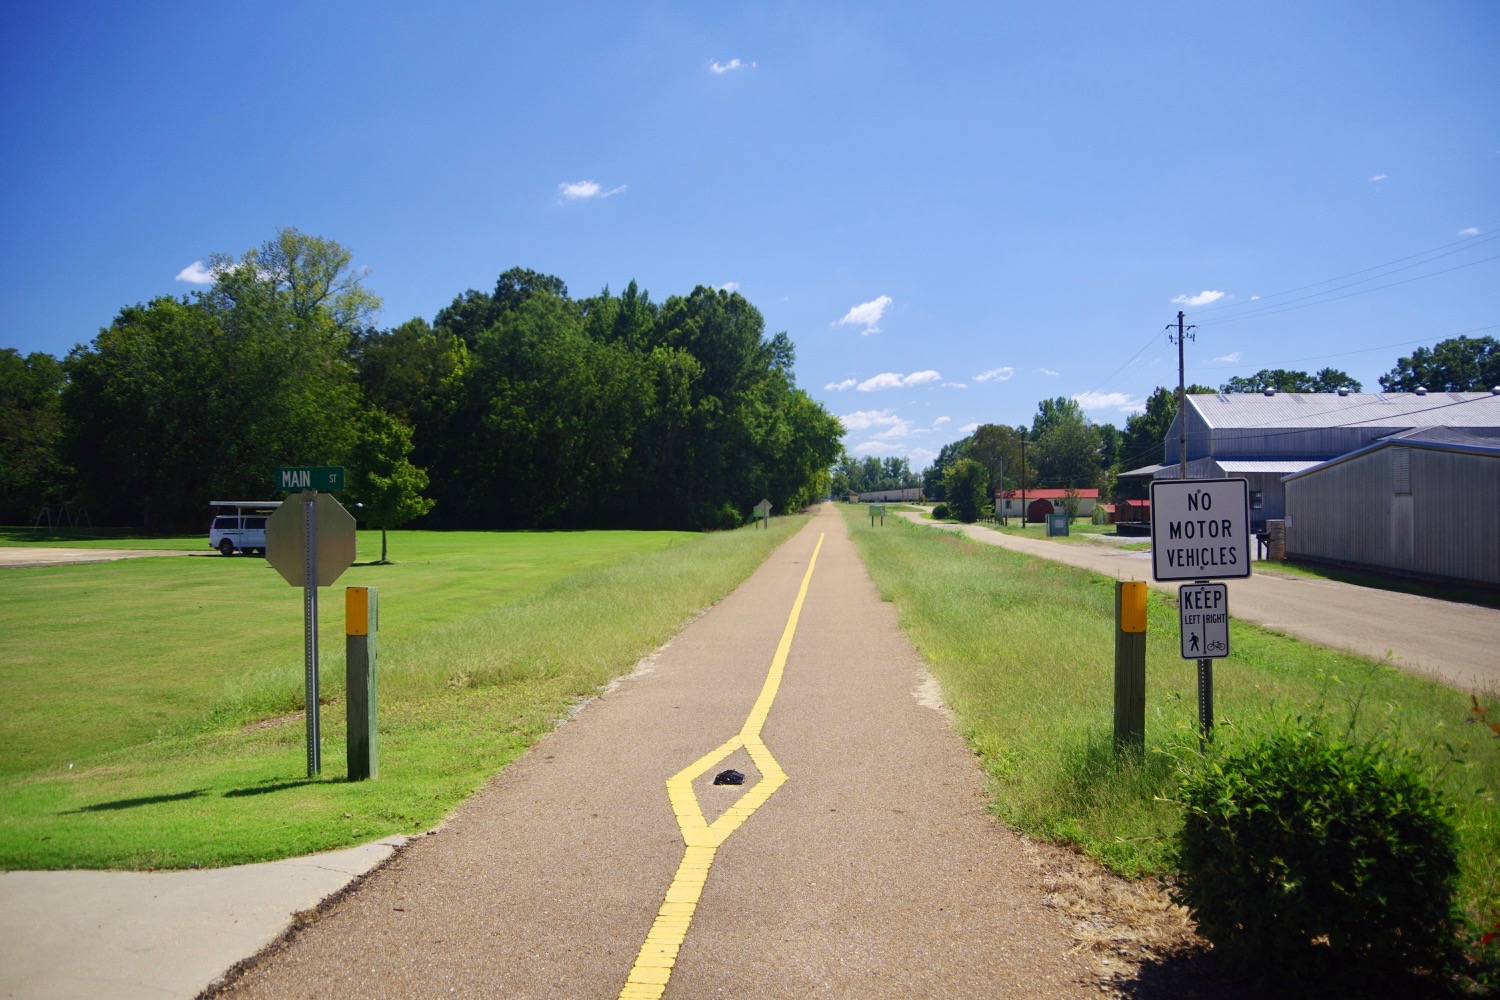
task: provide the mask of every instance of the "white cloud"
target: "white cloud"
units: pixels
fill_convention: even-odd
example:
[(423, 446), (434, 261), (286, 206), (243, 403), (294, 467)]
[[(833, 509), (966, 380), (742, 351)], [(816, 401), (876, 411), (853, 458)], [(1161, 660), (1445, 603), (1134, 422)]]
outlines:
[(1138, 410), (1143, 408), (1143, 401), (1134, 398), (1128, 394), (1119, 392), (1101, 393), (1092, 391), (1073, 395), (1071, 398), (1086, 410), (1115, 409), (1123, 411)]
[(966, 435), (971, 434), (978, 429), (979, 425), (978, 423), (970, 423), (963, 426), (959, 429), (961, 433)]
[(857, 383), (857, 379), (849, 378), (838, 382), (832, 382), (825, 385), (825, 390), (830, 391), (844, 391), (854, 387)]
[(1261, 299), (1261, 295), (1253, 295), (1249, 297), (1249, 301), (1257, 301)]
[(716, 61), (710, 61), (708, 67), (713, 74), (722, 75), (736, 70), (748, 68), (752, 69), (757, 68), (757, 64), (753, 61), (746, 63), (737, 58), (732, 58), (728, 63), (720, 63)]
[(1390, 174), (1380, 173), (1370, 177), (1370, 182), (1380, 182), (1389, 179)]
[(857, 325), (864, 326), (863, 335), (875, 334), (880, 332), (878, 324), (885, 311), (892, 303), (891, 296), (881, 295), (875, 299), (852, 307), (835, 325)]
[(931, 383), (941, 379), (940, 373), (932, 370), (925, 370), (906, 375), (890, 372), (881, 373), (858, 384), (857, 391), (868, 392), (913, 387)]
[(730, 292), (735, 292), (739, 290), (739, 283), (734, 281), (730, 281), (718, 286), (718, 290)]
[(1476, 227), (1469, 227), (1460, 231), (1457, 235), (1466, 236), (1480, 235), (1480, 230)]
[(945, 388), (966, 389), (968, 388), (967, 384), (959, 382), (942, 382), (941, 387)]
[(929, 464), (936, 458), (938, 453), (924, 448), (917, 448), (909, 451), (907, 456), (910, 461), (913, 468), (920, 468)]
[(1041, 374), (1051, 377), (1057, 377), (1061, 374), (1056, 371), (1043, 367), (1036, 370)]
[(213, 283), (216, 279), (218, 272), (216, 268), (208, 267), (201, 261), (195, 261), (177, 274), (174, 280), (194, 284), (204, 285)]
[(890, 409), (880, 410), (857, 411), (853, 413), (838, 417), (846, 431), (866, 430), (873, 427), (889, 427), (903, 422)]
[(935, 428), (950, 422), (952, 418), (947, 416), (940, 416), (934, 420), (933, 427)]
[(626, 185), (621, 185), (613, 189), (606, 191), (597, 182), (590, 180), (559, 183), (559, 195), (562, 200), (570, 201), (577, 200), (587, 200), (595, 198), (606, 198), (622, 192), (626, 190)]
[(1224, 297), (1226, 293), (1222, 291), (1205, 290), (1191, 297), (1185, 294), (1177, 296), (1171, 300), (1174, 304), (1183, 304), (1196, 307), (1212, 303)]
[(1010, 365), (990, 369), (972, 377), (975, 382), (1008, 381), (1016, 374), (1016, 369)]
[(1242, 352), (1235, 351), (1223, 356), (1213, 358), (1212, 361), (1217, 362), (1230, 363), (1230, 364), (1239, 362), (1242, 358)]

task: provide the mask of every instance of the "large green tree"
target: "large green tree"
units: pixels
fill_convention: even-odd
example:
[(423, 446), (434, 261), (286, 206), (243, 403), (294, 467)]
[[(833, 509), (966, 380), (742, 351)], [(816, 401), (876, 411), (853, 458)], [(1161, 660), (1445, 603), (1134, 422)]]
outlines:
[(13, 348), (0, 349), (0, 524), (32, 524), (43, 506), (50, 506), (71, 498), (69, 471), (59, 457), (58, 444), (62, 428), (61, 393), (65, 380), (63, 365), (53, 356), (39, 352), (23, 356)]
[(1064, 413), (1056, 416), (1036, 438), (1033, 453), (1037, 483), (1042, 487), (1084, 489), (1099, 487), (1103, 476), (1100, 433), (1079, 413)]
[(1378, 379), (1383, 390), (1389, 392), (1412, 392), (1419, 388), (1437, 392), (1488, 391), (1500, 385), (1500, 341), (1488, 336), (1476, 338), (1460, 336), (1440, 341), (1431, 348), (1419, 348), (1409, 356), (1400, 358), (1392, 370)]
[(944, 486), (947, 502), (961, 522), (972, 523), (978, 520), (987, 505), (988, 493), (988, 473), (980, 463), (970, 458), (960, 458), (953, 462), (944, 473)]
[(349, 253), (334, 242), (282, 229), (274, 240), (236, 261), (215, 257), (213, 286), (191, 300), (166, 298), (126, 308), (90, 344), (76, 346), (65, 362), (68, 380), (62, 395), (64, 457), (75, 468), (85, 498), (104, 523), (183, 528), (203, 523), (212, 499), (251, 499), (268, 493), (276, 465), (341, 464), (354, 438), (359, 396), (348, 351), (357, 325), (377, 300), (363, 290), (359, 276), (349, 271)]

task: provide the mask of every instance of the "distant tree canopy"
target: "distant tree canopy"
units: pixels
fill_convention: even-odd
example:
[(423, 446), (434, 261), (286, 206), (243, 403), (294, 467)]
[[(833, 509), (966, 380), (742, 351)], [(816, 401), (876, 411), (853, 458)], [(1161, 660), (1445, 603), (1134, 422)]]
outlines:
[(41, 507), (56, 504), (68, 498), (69, 471), (63, 464), (57, 447), (62, 428), (61, 393), (65, 380), (63, 366), (54, 356), (39, 352), (23, 356), (13, 348), (0, 349), (0, 524), (32, 524)]
[(1362, 384), (1343, 371), (1326, 367), (1315, 374), (1282, 369), (1263, 369), (1250, 376), (1232, 378), (1221, 386), (1220, 391), (1226, 393), (1250, 393), (1273, 389), (1280, 392), (1297, 392), (1302, 393), (1335, 392), (1342, 387), (1354, 392), (1362, 391)]
[(882, 458), (868, 456), (861, 460), (857, 460), (845, 454), (834, 468), (831, 483), (831, 490), (837, 497), (849, 492), (860, 493), (916, 488), (923, 486), (921, 477), (912, 472), (908, 458), (894, 456)]
[(239, 258), (211, 257), (212, 286), (202, 293), (127, 307), (90, 344), (77, 346), (61, 366), (0, 353), (0, 436), (23, 424), (41, 451), (30, 459), (0, 462), (6, 498), (32, 517), (50, 481), (59, 497), (86, 501), (97, 523), (182, 528), (204, 524), (211, 500), (267, 497), (276, 465), (344, 464), (381, 528), (423, 516), (427, 525), (458, 527), (719, 527), (739, 524), (763, 497), (779, 511), (798, 509), (826, 493), (842, 430), (834, 417), (794, 384), (794, 347), (784, 333), (767, 338), (761, 314), (741, 295), (702, 287), (657, 305), (632, 282), (622, 294), (572, 299), (561, 279), (518, 268), (501, 274), (492, 293), (465, 291), (429, 323), (417, 318), (385, 331), (368, 325), (379, 303), (341, 245), (288, 228)]
[(1500, 385), (1500, 342), (1492, 337), (1470, 338), (1462, 336), (1441, 341), (1432, 348), (1418, 348), (1410, 357), (1401, 357), (1391, 371), (1378, 379), (1383, 390), (1389, 392), (1412, 392), (1419, 388), (1441, 392), (1470, 391), (1488, 391)]

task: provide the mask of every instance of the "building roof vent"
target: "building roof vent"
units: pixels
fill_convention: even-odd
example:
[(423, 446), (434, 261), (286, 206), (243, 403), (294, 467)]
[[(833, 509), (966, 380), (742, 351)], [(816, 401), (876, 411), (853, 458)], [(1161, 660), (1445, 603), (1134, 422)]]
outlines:
[(1263, 394), (1267, 397), (1275, 396), (1277, 390), (1273, 387), (1268, 387), (1263, 390)]
[(1348, 387), (1338, 387), (1337, 393), (1340, 397), (1344, 397), (1348, 396), (1350, 391)]
[(1418, 386), (1415, 391), (1415, 395), (1419, 396), (1423, 396), (1427, 395), (1428, 391), (1425, 386)]

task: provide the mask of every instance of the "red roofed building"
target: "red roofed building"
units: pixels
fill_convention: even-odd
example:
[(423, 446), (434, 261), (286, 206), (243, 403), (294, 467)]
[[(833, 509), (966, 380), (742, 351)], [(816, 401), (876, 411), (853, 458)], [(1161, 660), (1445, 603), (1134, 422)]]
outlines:
[[(1047, 513), (1063, 513), (1061, 500), (1069, 493), (1066, 489), (1034, 488), (1025, 491), (1028, 521), (1037, 521), (1044, 518)], [(1021, 517), (1021, 490), (1005, 490), (996, 498), (1004, 503), (999, 512), (1002, 517)], [(1091, 517), (1095, 506), (1099, 501), (1099, 491), (1093, 488), (1076, 490), (1079, 499), (1078, 516)]]

